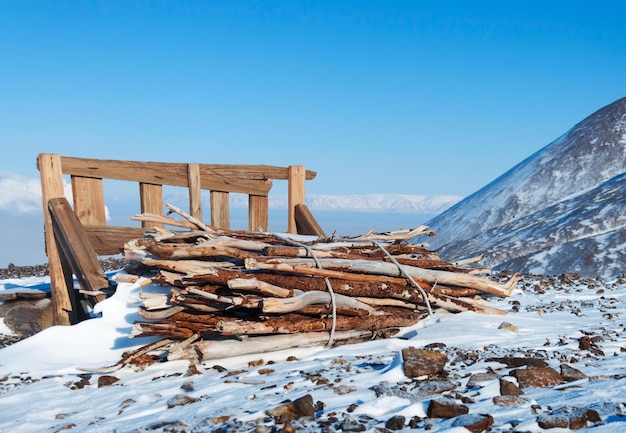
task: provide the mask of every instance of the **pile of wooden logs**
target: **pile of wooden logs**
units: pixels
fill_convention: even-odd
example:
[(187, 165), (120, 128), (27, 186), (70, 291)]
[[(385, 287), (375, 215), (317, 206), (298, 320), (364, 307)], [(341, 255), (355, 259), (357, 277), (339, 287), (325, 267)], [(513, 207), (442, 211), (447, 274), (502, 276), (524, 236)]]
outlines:
[[(146, 276), (166, 289), (164, 293), (145, 294), (139, 312), (143, 319), (134, 324), (133, 336), (160, 336), (170, 344), (168, 359), (190, 359), (201, 360), (301, 346), (345, 344), (393, 335), (402, 327), (413, 325), (439, 307), (453, 312), (470, 311), (494, 314), (505, 313), (483, 305), (483, 295), (507, 297), (518, 283), (515, 275), (505, 285), (487, 277), (485, 269), (467, 270), (465, 264), (444, 262), (424, 244), (408, 243), (409, 238), (435, 235), (427, 227), (384, 233), (370, 233), (350, 238), (327, 237), (323, 238), (218, 229), (208, 227), (177, 209), (169, 207), (185, 217), (185, 221), (161, 216), (157, 222), (188, 227), (189, 231), (168, 231), (160, 228), (143, 238), (129, 241), (124, 247), (128, 273)], [(153, 217), (144, 215), (133, 218), (155, 221)]]

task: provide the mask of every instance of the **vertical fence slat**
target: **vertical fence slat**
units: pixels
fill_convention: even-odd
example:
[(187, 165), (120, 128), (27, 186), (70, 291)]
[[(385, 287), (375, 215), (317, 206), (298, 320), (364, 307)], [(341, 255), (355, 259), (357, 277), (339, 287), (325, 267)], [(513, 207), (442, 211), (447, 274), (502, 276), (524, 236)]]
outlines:
[(249, 223), (248, 227), (250, 231), (268, 231), (269, 215), (269, 203), (268, 196), (249, 195), (249, 207), (248, 209), (249, 213), (248, 217)]
[(301, 165), (297, 166), (289, 166), (288, 171), (288, 233), (297, 233), (297, 226), (295, 216), (295, 207), (299, 204), (305, 204), (305, 191), (306, 171), (304, 166)]
[[(159, 215), (163, 215), (163, 200), (162, 185), (143, 183), (139, 183), (140, 189), (141, 211), (143, 213), (151, 213)], [(162, 224), (142, 221), (142, 228), (163, 227)]]
[(229, 197), (229, 193), (225, 192), (215, 191), (211, 190), (210, 195), (211, 219), (211, 225), (219, 228), (230, 229), (230, 220)]
[(39, 154), (37, 161), (37, 165), (40, 172), (42, 193), (45, 238), (46, 250), (48, 261), (54, 325), (72, 325), (71, 317), (72, 305), (69, 295), (68, 282), (65, 277), (54, 233), (51, 215), (48, 210), (48, 201), (53, 198), (64, 197), (61, 156), (57, 154)]
[(80, 222), (84, 225), (106, 225), (106, 217), (104, 200), (103, 183), (102, 179), (73, 176), (71, 178), (73, 202), (74, 211)]
[(203, 217), (202, 212), (201, 184), (200, 171), (200, 165), (196, 163), (188, 163), (188, 177), (189, 199), (189, 205), (190, 215), (199, 220), (202, 221)]

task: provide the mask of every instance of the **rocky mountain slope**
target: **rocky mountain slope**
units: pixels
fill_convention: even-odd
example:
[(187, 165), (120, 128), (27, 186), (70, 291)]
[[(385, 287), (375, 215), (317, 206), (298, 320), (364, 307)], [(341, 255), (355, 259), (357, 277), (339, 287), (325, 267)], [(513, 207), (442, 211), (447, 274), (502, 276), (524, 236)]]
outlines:
[(522, 272), (557, 273), (576, 272), (585, 275), (613, 276), (626, 271), (626, 252), (623, 247), (626, 242), (626, 98), (622, 98), (590, 115), (559, 138), (517, 165), (492, 182), (427, 223), (439, 235), (431, 240), (431, 248), (437, 249), (442, 257), (451, 261), (484, 253), (482, 265), (496, 269), (508, 269)]

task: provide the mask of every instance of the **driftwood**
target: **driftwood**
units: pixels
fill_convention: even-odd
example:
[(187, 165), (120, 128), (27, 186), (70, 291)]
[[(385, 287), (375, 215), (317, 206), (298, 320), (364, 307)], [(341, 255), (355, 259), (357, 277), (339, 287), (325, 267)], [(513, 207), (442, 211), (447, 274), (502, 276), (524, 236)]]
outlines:
[[(437, 308), (455, 312), (471, 311), (488, 314), (507, 314), (482, 303), (480, 297), (509, 296), (517, 282), (517, 275), (504, 284), (485, 277), (489, 270), (467, 269), (463, 265), (476, 262), (475, 258), (453, 264), (441, 260), (435, 252), (427, 250), (425, 245), (405, 242), (419, 235), (435, 235), (427, 227), (384, 233), (371, 232), (353, 238), (315, 237), (292, 239), (287, 236), (260, 232), (223, 230), (204, 225), (175, 208), (169, 208), (184, 218), (180, 226), (194, 228), (178, 233), (157, 229), (143, 238), (129, 241), (124, 250), (129, 272), (136, 268), (150, 277), (146, 280), (170, 288), (165, 294), (142, 294), (143, 305), (138, 309), (142, 320), (135, 323), (131, 335), (161, 337), (169, 342), (154, 349), (166, 353), (167, 359), (188, 359), (194, 362), (228, 356), (302, 346), (321, 345), (330, 346), (392, 336), (401, 328), (413, 325)], [(132, 363), (133, 355), (128, 355), (126, 363)]]

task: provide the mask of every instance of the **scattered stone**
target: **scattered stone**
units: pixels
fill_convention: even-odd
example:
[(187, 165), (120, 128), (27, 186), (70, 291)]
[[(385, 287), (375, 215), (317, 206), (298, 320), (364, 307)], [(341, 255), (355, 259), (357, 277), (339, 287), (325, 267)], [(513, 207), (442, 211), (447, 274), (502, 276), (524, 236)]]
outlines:
[(342, 385), (340, 386), (334, 387), (333, 390), (336, 394), (341, 395), (343, 395), (351, 392), (355, 392), (358, 388), (356, 386)]
[(503, 330), (507, 330), (513, 332), (518, 332), (518, 328), (512, 324), (508, 322), (503, 322), (499, 325), (498, 329)]
[(442, 394), (456, 389), (456, 386), (453, 382), (445, 380), (425, 380), (417, 383), (413, 390), (419, 397), (426, 397), (431, 395)]
[(571, 430), (576, 430), (586, 428), (588, 427), (588, 422), (597, 423), (601, 422), (601, 419), (597, 411), (590, 409), (585, 410), (574, 408), (563, 408), (559, 410), (537, 416), (537, 422), (540, 427), (544, 429), (559, 428), (567, 428)]
[(560, 364), (560, 373), (564, 380), (564, 381), (569, 382), (584, 379), (588, 377), (579, 370), (566, 364)]
[(103, 375), (99, 377), (98, 378), (98, 388), (109, 386), (119, 381), (120, 380), (116, 377), (111, 375)]
[(397, 415), (392, 417), (386, 422), (385, 428), (392, 430), (400, 430), (404, 428), (405, 423), (406, 419), (404, 416)]
[(502, 396), (509, 395), (522, 395), (523, 391), (514, 383), (510, 381), (504, 379), (500, 379), (499, 384), (500, 382), (500, 393)]
[(479, 386), (483, 382), (488, 382), (496, 380), (500, 378), (500, 375), (494, 372), (483, 372), (479, 373), (475, 373), (471, 375), (469, 379), (467, 384), (467, 388), (473, 388)]
[(350, 418), (343, 420), (340, 424), (340, 428), (342, 431), (349, 432), (361, 432), (366, 430), (368, 428), (364, 424), (354, 419)]
[(272, 409), (268, 410), (267, 414), (274, 418), (278, 424), (282, 424), (303, 417), (313, 417), (315, 412), (315, 407), (313, 403), (312, 395), (308, 394), (299, 398), (292, 402), (284, 404)]
[(433, 418), (453, 418), (465, 414), (469, 413), (469, 409), (467, 406), (456, 403), (454, 401), (447, 399), (438, 399), (436, 400), (431, 400), (427, 410), (428, 417)]
[(486, 414), (465, 414), (457, 417), (452, 424), (453, 427), (462, 427), (466, 429), (472, 433), (481, 433), (487, 431), (493, 425), (494, 421), (493, 416)]
[(510, 406), (519, 406), (527, 403), (528, 401), (527, 399), (518, 395), (501, 395), (493, 397), (492, 402), (497, 406), (509, 407)]
[(579, 349), (582, 350), (588, 350), (591, 346), (592, 344), (591, 339), (589, 336), (585, 335), (579, 339)]
[(513, 368), (523, 367), (523, 366), (540, 368), (538, 367), (548, 367), (548, 363), (544, 360), (539, 358), (525, 357), (520, 357), (507, 356), (503, 357), (499, 357), (487, 358), (484, 362), (496, 362), (504, 364), (508, 367)]
[(186, 381), (181, 385), (181, 389), (186, 392), (193, 392), (195, 389), (194, 382), (192, 381)]
[(168, 409), (179, 406), (183, 406), (197, 402), (199, 399), (184, 395), (178, 394), (171, 398), (167, 401), (167, 405)]
[(418, 377), (426, 375), (437, 375), (442, 372), (448, 360), (448, 356), (441, 352), (422, 349), (418, 349), (414, 347), (410, 347), (402, 349), (402, 355), (404, 363), (404, 372), (407, 377)]
[(521, 388), (535, 387), (542, 388), (553, 386), (560, 384), (564, 382), (563, 377), (555, 370), (549, 367), (545, 367), (543, 368), (538, 368), (518, 369), (511, 372), (512, 376), (516, 377)]

